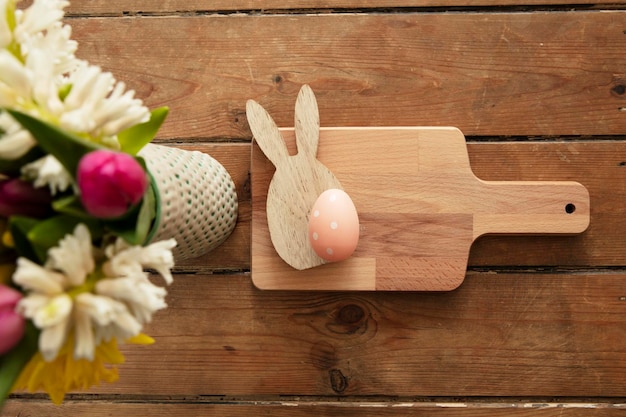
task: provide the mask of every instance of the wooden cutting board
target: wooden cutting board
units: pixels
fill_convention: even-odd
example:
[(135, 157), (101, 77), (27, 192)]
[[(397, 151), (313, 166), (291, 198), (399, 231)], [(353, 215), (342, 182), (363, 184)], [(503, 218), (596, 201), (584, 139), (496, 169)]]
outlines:
[[(350, 259), (297, 271), (279, 257), (271, 241), (267, 221), (266, 203), (269, 184), (275, 171), (274, 165), (268, 160), (255, 142), (252, 147), (251, 175), (252, 209), (252, 244), (251, 275), (255, 286), (261, 289), (446, 291), (457, 288), (464, 280), (471, 245), (478, 236), (491, 233), (506, 234), (530, 233), (535, 234), (571, 234), (583, 232), (588, 226), (590, 218), (589, 194), (585, 187), (575, 182), (496, 182), (479, 180), (471, 170), (464, 136), (457, 128), (419, 127), (400, 128), (321, 128), (317, 157), (337, 178), (356, 206), (360, 222), (360, 238), (357, 249)], [(291, 155), (296, 153), (294, 129), (280, 129)]]

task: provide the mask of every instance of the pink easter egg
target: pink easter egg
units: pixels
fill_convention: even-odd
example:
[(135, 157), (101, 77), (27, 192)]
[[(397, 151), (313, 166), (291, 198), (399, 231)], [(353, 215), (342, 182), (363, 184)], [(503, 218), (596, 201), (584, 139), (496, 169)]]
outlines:
[(351, 256), (356, 249), (359, 237), (359, 221), (356, 207), (347, 193), (339, 189), (330, 189), (325, 191), (318, 197), (311, 210), (308, 225), (308, 233), (310, 244), (318, 256), (329, 262), (341, 261)]

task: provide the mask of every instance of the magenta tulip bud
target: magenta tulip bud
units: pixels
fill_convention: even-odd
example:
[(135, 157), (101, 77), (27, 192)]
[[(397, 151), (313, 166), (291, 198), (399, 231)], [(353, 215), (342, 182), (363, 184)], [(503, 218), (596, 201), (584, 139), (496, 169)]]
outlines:
[(16, 306), (19, 301), (22, 297), (21, 293), (9, 287), (0, 284), (0, 355), (8, 352), (21, 340), (24, 334), (25, 323), (23, 317), (15, 312)]
[(80, 190), (81, 200), (88, 213), (98, 218), (113, 218), (121, 216), (127, 212), (129, 208), (141, 201), (146, 191), (148, 184), (148, 176), (140, 164), (133, 157), (128, 154), (106, 150), (98, 150), (87, 154), (80, 160), (77, 171), (77, 183)]
[(29, 217), (42, 218), (50, 214), (52, 198), (48, 188), (35, 188), (32, 183), (16, 178), (12, 178), (0, 181), (0, 216), (5, 217), (9, 217), (13, 215), (20, 215)]

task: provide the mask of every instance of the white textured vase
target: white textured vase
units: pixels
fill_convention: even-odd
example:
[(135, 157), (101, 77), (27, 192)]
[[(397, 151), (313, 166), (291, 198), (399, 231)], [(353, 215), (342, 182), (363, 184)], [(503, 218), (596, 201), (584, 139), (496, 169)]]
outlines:
[(162, 145), (148, 144), (139, 153), (145, 160), (157, 188), (157, 216), (149, 240), (153, 241), (174, 238), (178, 244), (174, 251), (175, 260), (180, 260), (202, 256), (217, 247), (226, 240), (234, 228), (237, 220), (238, 204), (235, 186), (227, 170), (218, 162), (207, 154), (196, 151), (190, 151)]

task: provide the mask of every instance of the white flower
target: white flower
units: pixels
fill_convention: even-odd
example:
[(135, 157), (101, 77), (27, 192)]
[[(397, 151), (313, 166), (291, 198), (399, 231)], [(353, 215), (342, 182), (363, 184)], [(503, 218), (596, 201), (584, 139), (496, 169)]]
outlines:
[[(155, 311), (165, 308), (165, 289), (152, 284), (141, 265), (156, 265), (165, 269), (171, 254), (166, 253), (173, 242), (154, 244), (147, 248), (124, 245), (119, 241), (106, 249), (105, 253), (112, 254), (113, 258), (105, 263), (110, 266), (98, 272), (90, 235), (86, 226), (80, 223), (71, 235), (65, 236), (57, 246), (49, 249), (47, 262), (43, 267), (25, 258), (19, 258), (13, 280), (29, 293), (18, 303), (18, 311), (33, 322), (40, 330), (39, 348), (46, 361), (54, 359), (65, 342), (69, 333), (73, 331), (75, 340), (74, 357), (93, 360), (96, 346), (113, 338), (123, 341), (138, 334), (144, 324), (150, 322)], [(134, 262), (129, 261), (129, 255), (138, 255)], [(171, 281), (171, 274), (168, 269), (166, 273)], [(111, 268), (112, 263), (120, 266)]]
[(14, 91), (10, 98), (13, 102), (5, 98), (0, 101), (3, 106), (9, 105), (20, 106), (30, 95), (32, 90), (31, 85), (31, 77), (27, 69), (18, 58), (4, 48), (0, 52), (0, 83), (5, 85), (7, 89)]
[(29, 38), (49, 29), (61, 20), (64, 15), (64, 8), (69, 5), (69, 1), (61, 0), (34, 0), (33, 4), (24, 10), (16, 10), (15, 14), (16, 18), (16, 27), (14, 31), (14, 36), (18, 43), (26, 43)]
[(6, 112), (0, 112), (0, 131), (5, 132), (0, 138), (0, 159), (6, 159), (10, 160), (19, 158), (25, 154), (35, 145), (35, 141), (28, 131), (22, 128), (21, 125)]
[(67, 235), (59, 241), (59, 245), (48, 250), (48, 258), (45, 267), (51, 270), (61, 271), (65, 277), (68, 286), (79, 286), (85, 283), (86, 276), (94, 271), (95, 265), (93, 257), (93, 250), (89, 231), (85, 225), (79, 224), (75, 229), (73, 235)]
[[(31, 38), (27, 44), (22, 46), (22, 53), (28, 58), (35, 50), (43, 52), (50, 56), (52, 61), (52, 72), (57, 75), (62, 76), (71, 71), (76, 69), (81, 62), (74, 55), (77, 49), (78, 45), (77, 41), (71, 39), (71, 27), (68, 25), (64, 25), (60, 22), (56, 22), (47, 28), (45, 33), (39, 33)], [(60, 77), (61, 81), (65, 78)]]
[(75, 356), (93, 360), (95, 347), (103, 341), (107, 341), (114, 337), (125, 340), (141, 332), (142, 325), (129, 313), (125, 304), (112, 298), (85, 292), (78, 295), (75, 300), (76, 304), (75, 314), (76, 324), (76, 339)]
[[(20, 100), (11, 107), (27, 108), (32, 101), (43, 109), (55, 113), (60, 110), (58, 94), (59, 81), (63, 79), (63, 74), (76, 66), (74, 53), (78, 44), (70, 39), (71, 28), (61, 23), (64, 8), (70, 2), (57, 0), (35, 0), (31, 6), (24, 10), (15, 10), (15, 27), (12, 33), (6, 13), (0, 21), (0, 43), (5, 49), (13, 39), (19, 44), (19, 51), (2, 49), (0, 79), (4, 84), (3, 90), (14, 89), (10, 97), (18, 96)], [(10, 0), (0, 4), (10, 14), (15, 7), (15, 2)]]
[(132, 276), (141, 274), (144, 269), (148, 268), (156, 270), (163, 277), (167, 284), (171, 284), (173, 280), (170, 269), (174, 266), (174, 259), (172, 250), (177, 244), (174, 238), (153, 243), (145, 247), (139, 246), (129, 246), (123, 239), (118, 239), (114, 244), (107, 247), (105, 251), (109, 261), (104, 264), (103, 268), (106, 274), (112, 276)]
[(115, 136), (124, 129), (149, 120), (150, 114), (149, 110), (143, 105), (141, 100), (134, 98), (134, 90), (125, 91), (125, 83), (116, 81), (111, 73), (104, 72), (98, 67), (85, 64), (69, 75), (69, 81), (72, 87), (64, 102), (65, 109), (60, 118), (60, 123), (62, 127), (78, 132), (87, 132), (93, 137), (116, 142)]
[[(54, 156), (47, 155), (43, 157), (23, 166), (20, 172), (25, 176), (33, 181), (33, 185), (37, 188), (47, 186), (49, 187), (51, 194), (55, 195), (58, 192), (62, 192), (68, 189), (73, 182), (71, 176)], [(0, 150), (2, 144), (3, 140), (0, 140)]]
[(69, 296), (63, 292), (64, 288), (64, 277), (59, 273), (45, 269), (31, 261), (20, 257), (17, 262), (17, 269), (13, 277), (14, 282), (31, 291), (29, 295), (20, 300), (17, 309), (22, 315), (33, 320), (33, 324), (42, 330), (39, 338), (39, 348), (45, 360), (49, 361), (55, 358), (59, 350), (66, 339), (72, 306), (72, 302)]
[(40, 49), (34, 49), (27, 57), (25, 66), (30, 79), (31, 88), (32, 90), (30, 96), (34, 102), (51, 115), (59, 114), (63, 109), (63, 104), (58, 92), (59, 88), (59, 74), (54, 73), (54, 56)]
[[(0, 107), (21, 111), (110, 148), (119, 149), (118, 133), (137, 124), (147, 122), (150, 118), (150, 112), (136, 96), (133, 90), (127, 90), (124, 82), (117, 82), (113, 75), (76, 58), (77, 42), (70, 39), (71, 27), (62, 23), (65, 7), (70, 3), (65, 0), (35, 0), (31, 6), (23, 10), (15, 10), (15, 0), (0, 0)], [(20, 149), (22, 154), (36, 144), (27, 133), (19, 133), (19, 147), (15, 146), (14, 138), (0, 138), (0, 142), (10, 139), (4, 146), (10, 149)], [(10, 16), (13, 12), (15, 16), (15, 28), (11, 27)], [(0, 157), (19, 154), (4, 153), (0, 148)]]
[(62, 293), (65, 288), (65, 277), (60, 273), (44, 268), (37, 264), (25, 258), (20, 257), (17, 261), (17, 269), (13, 276), (13, 281), (27, 290), (33, 291), (40, 295), (53, 296)]
[[(31, 6), (24, 10), (15, 10), (16, 0), (0, 0), (0, 107), (18, 110), (29, 113), (34, 116), (47, 120), (61, 113), (63, 109), (59, 91), (64, 79), (64, 73), (76, 66), (74, 54), (76, 47), (76, 42), (69, 39), (71, 31), (69, 27), (62, 25), (63, 9), (69, 2), (57, 0), (35, 0)], [(36, 144), (30, 133), (20, 127), (9, 130), (5, 128), (6, 120), (0, 126), (3, 132), (0, 141), (0, 159), (15, 159), (21, 157)], [(11, 13), (15, 15), (13, 31), (9, 20)]]
[(164, 299), (166, 294), (166, 290), (151, 283), (146, 274), (125, 277), (100, 280), (96, 285), (96, 293), (104, 295), (116, 299), (124, 301), (132, 314), (141, 323), (150, 323), (153, 312), (168, 307)]
[(167, 284), (171, 284), (173, 281), (171, 270), (175, 264), (172, 250), (177, 244), (176, 240), (172, 239), (165, 240), (160, 241), (141, 248), (141, 262), (144, 267), (156, 270), (165, 280)]

